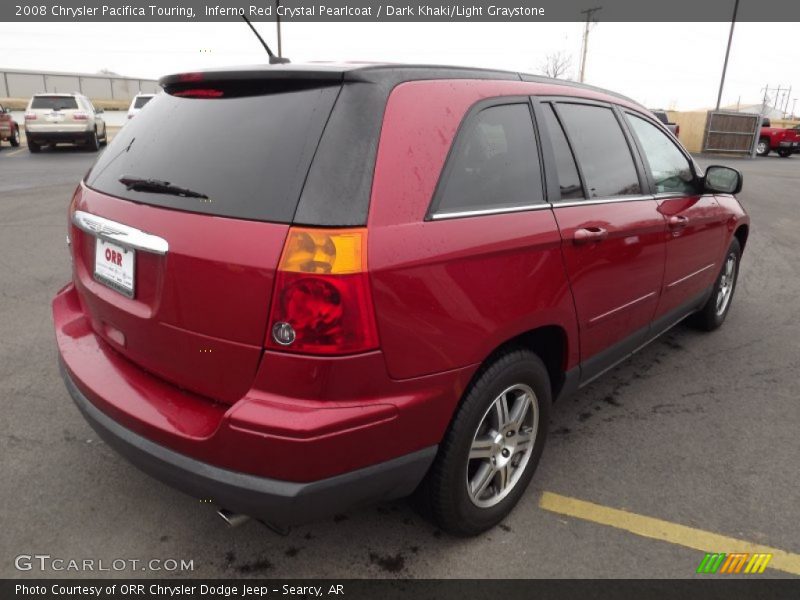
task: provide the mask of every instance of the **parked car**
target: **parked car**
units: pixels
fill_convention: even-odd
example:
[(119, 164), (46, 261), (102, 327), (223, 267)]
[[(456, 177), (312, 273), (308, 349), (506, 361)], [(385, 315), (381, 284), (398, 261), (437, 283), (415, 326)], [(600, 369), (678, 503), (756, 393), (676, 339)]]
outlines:
[(10, 110), (0, 104), (0, 143), (7, 140), (11, 146), (16, 147), (20, 145), (19, 126), (13, 118)]
[(83, 145), (89, 150), (96, 151), (107, 142), (106, 125), (102, 117), (103, 109), (96, 109), (87, 97), (78, 93), (48, 93), (34, 95), (29, 102), (24, 117), (28, 148), (32, 154), (39, 152), (42, 146), (63, 143)]
[(651, 111), (656, 118), (660, 121), (678, 138), (680, 131), (680, 126), (676, 123), (670, 122), (668, 113), (664, 110), (658, 109), (651, 109)]
[(143, 107), (156, 95), (152, 94), (139, 93), (134, 97), (128, 110), (127, 119), (131, 119), (138, 114)]
[(769, 119), (763, 118), (756, 150), (757, 156), (766, 156), (772, 151), (776, 151), (780, 157), (786, 158), (795, 153), (800, 152), (800, 128), (796, 127), (792, 128), (784, 128), (772, 127)]
[[(279, 65), (166, 76), (160, 82), (165, 91), (119, 133), (76, 190), (68, 211), (72, 280), (54, 297), (53, 314), (64, 381), (79, 409), (107, 443), (151, 475), (228, 510), (221, 515), (249, 515), (277, 528), (330, 515), (364, 503), (413, 495), (442, 528), (455, 534), (476, 535), (501, 521), (521, 498), (543, 452), (552, 402), (587, 384), (687, 316), (706, 331), (720, 327), (730, 309), (750, 222), (735, 196), (743, 181), (738, 171), (719, 165), (703, 170), (650, 112), (623, 96), (568, 82), (515, 73), (463, 68), (372, 65)], [(207, 144), (207, 124), (225, 118), (229, 134)]]

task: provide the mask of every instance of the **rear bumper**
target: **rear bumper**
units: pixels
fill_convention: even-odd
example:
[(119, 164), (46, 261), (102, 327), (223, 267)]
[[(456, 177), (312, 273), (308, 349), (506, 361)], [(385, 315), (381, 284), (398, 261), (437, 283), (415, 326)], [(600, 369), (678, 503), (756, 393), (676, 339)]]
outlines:
[(61, 372), (68, 390), (84, 417), (103, 440), (137, 467), (152, 476), (197, 498), (210, 501), (229, 510), (255, 517), (273, 525), (286, 526), (311, 521), (343, 511), (355, 506), (407, 496), (414, 490), (426, 473), (436, 453), (436, 445), (395, 459), (340, 475), (308, 483), (298, 483), (254, 476), (216, 467), (165, 448), (123, 427), (98, 409), (81, 393), (62, 364)]
[(37, 130), (26, 127), (26, 134), (28, 141), (33, 141), (40, 144), (57, 143), (73, 143), (86, 142), (90, 140), (95, 130), (83, 128), (76, 130), (51, 130), (43, 129)]
[(790, 141), (779, 142), (778, 150), (788, 150), (792, 153), (800, 153), (800, 142), (796, 141), (788, 142)]
[(52, 305), (60, 362), (68, 390), (89, 422), (107, 442), (143, 470), (173, 486), (232, 510), (278, 524), (290, 524), (341, 511), (350, 506), (409, 495), (424, 477), (461, 394), (475, 368), (470, 368), (404, 381), (390, 380), (379, 351), (356, 357), (311, 360), (281, 353), (265, 353), (251, 389), (238, 401), (228, 406), (190, 393), (139, 368), (98, 336), (74, 285), (70, 284), (57, 294)]

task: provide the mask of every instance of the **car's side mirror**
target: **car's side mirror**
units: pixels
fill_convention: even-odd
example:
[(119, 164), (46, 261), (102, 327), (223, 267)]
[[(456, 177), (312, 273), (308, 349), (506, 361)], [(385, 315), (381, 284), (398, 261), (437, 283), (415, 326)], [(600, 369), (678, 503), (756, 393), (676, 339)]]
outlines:
[(704, 187), (706, 192), (714, 193), (733, 194), (738, 194), (742, 188), (743, 179), (742, 175), (738, 170), (725, 166), (710, 166), (705, 170)]

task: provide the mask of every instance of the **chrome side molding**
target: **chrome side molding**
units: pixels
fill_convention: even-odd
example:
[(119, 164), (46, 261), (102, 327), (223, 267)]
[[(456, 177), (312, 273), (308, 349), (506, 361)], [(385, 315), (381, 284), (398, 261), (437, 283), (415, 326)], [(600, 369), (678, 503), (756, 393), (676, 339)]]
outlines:
[(108, 241), (133, 249), (165, 256), (170, 248), (166, 239), (147, 233), (133, 227), (82, 211), (75, 211), (72, 221), (75, 226), (85, 232)]

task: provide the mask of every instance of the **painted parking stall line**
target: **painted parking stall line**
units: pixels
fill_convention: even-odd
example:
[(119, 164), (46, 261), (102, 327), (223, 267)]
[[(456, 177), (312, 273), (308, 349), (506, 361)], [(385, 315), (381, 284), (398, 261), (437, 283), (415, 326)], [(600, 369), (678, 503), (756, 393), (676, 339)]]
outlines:
[(552, 512), (624, 530), (637, 535), (670, 543), (705, 552), (716, 551), (755, 555), (771, 554), (767, 567), (800, 576), (800, 555), (783, 550), (734, 538), (647, 516), (545, 491), (539, 501), (540, 508)]

